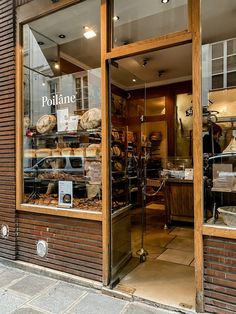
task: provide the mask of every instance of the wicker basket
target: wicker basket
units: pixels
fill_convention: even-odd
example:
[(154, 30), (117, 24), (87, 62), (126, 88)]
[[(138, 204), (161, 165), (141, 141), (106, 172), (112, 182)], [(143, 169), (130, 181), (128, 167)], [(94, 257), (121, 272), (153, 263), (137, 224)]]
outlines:
[(234, 227), (236, 226), (236, 206), (224, 206), (226, 207), (221, 207), (217, 209), (221, 215), (225, 224), (229, 226)]

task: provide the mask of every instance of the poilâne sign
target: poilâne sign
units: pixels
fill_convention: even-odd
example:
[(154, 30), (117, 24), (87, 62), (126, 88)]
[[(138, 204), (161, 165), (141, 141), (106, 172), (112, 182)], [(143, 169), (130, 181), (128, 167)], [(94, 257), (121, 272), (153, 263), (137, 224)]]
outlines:
[(77, 102), (76, 101), (76, 96), (74, 95), (68, 96), (64, 96), (61, 94), (57, 95), (57, 94), (49, 98), (46, 96), (42, 96), (42, 107), (48, 106), (49, 107), (53, 106), (69, 104)]

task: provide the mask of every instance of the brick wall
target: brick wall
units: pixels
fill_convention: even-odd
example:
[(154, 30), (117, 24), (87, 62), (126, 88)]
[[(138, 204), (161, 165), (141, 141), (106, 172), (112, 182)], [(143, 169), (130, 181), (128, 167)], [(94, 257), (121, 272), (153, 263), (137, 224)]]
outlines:
[(228, 239), (212, 237), (205, 237), (204, 240), (204, 295), (205, 311), (210, 313), (225, 314), (231, 314), (236, 313), (236, 240), (232, 240)]

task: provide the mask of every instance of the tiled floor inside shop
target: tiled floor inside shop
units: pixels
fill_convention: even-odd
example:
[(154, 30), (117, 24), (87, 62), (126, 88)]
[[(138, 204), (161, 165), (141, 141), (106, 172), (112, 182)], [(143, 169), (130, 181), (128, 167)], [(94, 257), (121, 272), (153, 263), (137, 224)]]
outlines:
[[(144, 248), (148, 253), (147, 259), (145, 263), (141, 263), (121, 280), (120, 285), (128, 289), (132, 290), (134, 295), (149, 300), (164, 304), (168, 304), (177, 307), (182, 307), (190, 310), (194, 310), (195, 296), (194, 269), (194, 236), (193, 225), (189, 224), (174, 224), (168, 229), (163, 229), (163, 217), (154, 212), (147, 212), (146, 217), (146, 229), (144, 235)], [(141, 216), (133, 215), (132, 234), (132, 248), (133, 256), (135, 256), (138, 249), (140, 249), (141, 241), (141, 235), (140, 231), (141, 227), (136, 218)]]

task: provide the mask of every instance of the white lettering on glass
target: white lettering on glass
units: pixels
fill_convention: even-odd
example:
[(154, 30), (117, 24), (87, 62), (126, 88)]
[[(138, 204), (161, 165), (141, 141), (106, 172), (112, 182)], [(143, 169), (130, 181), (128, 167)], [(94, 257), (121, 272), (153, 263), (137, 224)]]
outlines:
[(42, 96), (42, 107), (49, 106), (49, 107), (54, 106), (68, 104), (77, 102), (76, 101), (76, 96), (74, 95), (69, 96), (57, 95), (58, 94), (54, 95), (50, 98), (49, 98), (46, 96)]

